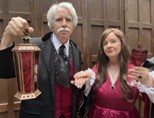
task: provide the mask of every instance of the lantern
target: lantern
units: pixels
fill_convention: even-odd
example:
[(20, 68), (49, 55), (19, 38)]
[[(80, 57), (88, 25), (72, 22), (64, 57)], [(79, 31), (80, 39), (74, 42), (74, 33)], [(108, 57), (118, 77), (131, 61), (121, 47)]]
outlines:
[(29, 36), (26, 36), (23, 38), (25, 43), (20, 43), (22, 44), (17, 45), (12, 49), (14, 61), (16, 75), (17, 79), (18, 91), (14, 96), (20, 100), (32, 99), (35, 98), (41, 94), (41, 93), (38, 89), (37, 76), (37, 72), (38, 58), (40, 50), (40, 48), (36, 45), (28, 43), (30, 38)]

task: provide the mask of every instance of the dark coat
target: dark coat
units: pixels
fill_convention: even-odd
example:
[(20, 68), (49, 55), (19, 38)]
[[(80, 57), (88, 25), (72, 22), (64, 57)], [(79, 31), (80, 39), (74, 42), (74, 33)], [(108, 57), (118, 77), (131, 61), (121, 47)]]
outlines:
[[(21, 102), (20, 113), (20, 118), (54, 118), (55, 104), (55, 81), (54, 62), (54, 47), (50, 39), (52, 33), (49, 33), (40, 39), (36, 39), (38, 40), (37, 43), (39, 42), (39, 46), (41, 49), (39, 56), (38, 73), (38, 86), (40, 91), (42, 92), (40, 96), (39, 96), (35, 99), (28, 100), (24, 100)], [(73, 52), (74, 66), (74, 71), (75, 73), (81, 70), (81, 53), (79, 49), (74, 42), (70, 40), (70, 43), (72, 47)], [(77, 97), (78, 89), (74, 86), (72, 84), (73, 95), (72, 97), (73, 101), (72, 114), (71, 118), (75, 118), (76, 117), (77, 105)], [(10, 77), (12, 77), (14, 73), (12, 72)], [(1, 62), (0, 60), (0, 65), (2, 65)], [(2, 68), (1, 70), (0, 68), (0, 74), (1, 72)], [(3, 76), (0, 76), (1, 77), (4, 77), (4, 73)], [(36, 40), (35, 41), (32, 40), (34, 43)], [(0, 54), (1, 56), (1, 51)]]
[(154, 104), (152, 102), (151, 113), (151, 118), (154, 118)]

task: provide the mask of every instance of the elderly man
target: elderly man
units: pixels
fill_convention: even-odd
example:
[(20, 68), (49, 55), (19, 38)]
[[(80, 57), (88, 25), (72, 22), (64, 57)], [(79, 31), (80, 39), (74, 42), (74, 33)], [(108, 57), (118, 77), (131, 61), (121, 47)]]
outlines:
[[(76, 26), (78, 21), (76, 12), (72, 4), (67, 2), (63, 2), (61, 3), (52, 5), (47, 13), (47, 17), (48, 25), (51, 31), (38, 40), (41, 51), (39, 55), (38, 72), (38, 84), (39, 90), (43, 93), (39, 97), (29, 100), (24, 100), (21, 102), (20, 113), (19, 117), (22, 118), (75, 118), (78, 106), (77, 107), (77, 102), (78, 90), (75, 86), (70, 84), (70, 82), (73, 78), (73, 74), (77, 72), (81, 69), (81, 52), (77, 46), (70, 38), (71, 35)], [(13, 59), (11, 50), (14, 46), (13, 39), (23, 36), (28, 33), (31, 33), (35, 30), (27, 24), (29, 23), (24, 19), (20, 17), (15, 17), (11, 19), (6, 27), (1, 40), (0, 51), (0, 57), (0, 78), (10, 78), (15, 77), (15, 73), (13, 63)], [(60, 50), (65, 50), (61, 53), (66, 53), (65, 59), (59, 55)], [(67, 61), (66, 63), (63, 61)]]

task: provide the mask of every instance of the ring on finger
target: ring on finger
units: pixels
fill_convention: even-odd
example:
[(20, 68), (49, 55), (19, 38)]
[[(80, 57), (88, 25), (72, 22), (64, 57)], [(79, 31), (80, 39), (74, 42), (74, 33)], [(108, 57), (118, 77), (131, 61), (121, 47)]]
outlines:
[(142, 74), (138, 73), (138, 78), (141, 79), (142, 78)]

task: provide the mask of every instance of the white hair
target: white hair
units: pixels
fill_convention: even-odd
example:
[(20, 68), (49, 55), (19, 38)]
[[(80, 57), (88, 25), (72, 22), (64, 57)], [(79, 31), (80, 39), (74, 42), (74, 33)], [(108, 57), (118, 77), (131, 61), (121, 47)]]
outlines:
[(57, 13), (58, 8), (64, 8), (68, 10), (72, 17), (73, 21), (74, 28), (77, 26), (78, 20), (77, 14), (75, 9), (71, 3), (67, 2), (62, 2), (58, 4), (53, 4), (49, 9), (47, 13), (47, 17), (48, 25), (51, 30), (53, 29), (53, 27), (55, 20), (54, 22), (56, 11)]

